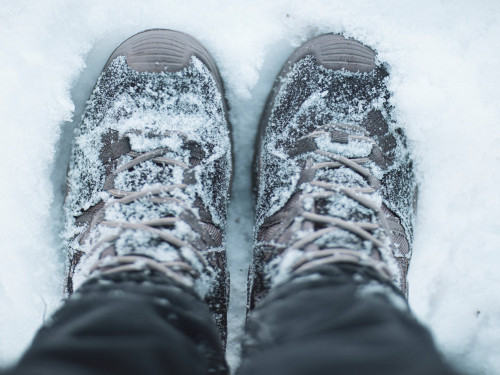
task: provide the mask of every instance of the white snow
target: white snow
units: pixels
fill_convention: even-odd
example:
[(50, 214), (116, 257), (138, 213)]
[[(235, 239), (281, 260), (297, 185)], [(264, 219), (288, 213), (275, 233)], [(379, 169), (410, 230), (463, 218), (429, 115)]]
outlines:
[(413, 257), (410, 273), (410, 306), (420, 319), (431, 328), (445, 357), (462, 371), (473, 374), (500, 374), (500, 271), (500, 68), (500, 3), (496, 1), (447, 1), (425, 0), (409, 2), (356, 0), (216, 1), (110, 0), (106, 1), (22, 0), (2, 1), (0, 9), (0, 140), (0, 367), (12, 364), (22, 353), (41, 324), (60, 303), (64, 262), (60, 237), (64, 183), (72, 133), (95, 81), (111, 52), (123, 40), (141, 30), (157, 27), (176, 29), (193, 35), (209, 49), (219, 66), (226, 88), (235, 140), (235, 177), (228, 221), (228, 244), (232, 286), (231, 327), (228, 357), (233, 367), (239, 361), (238, 342), (244, 317), (247, 266), (250, 259), (253, 217), (250, 184), (250, 165), (258, 120), (272, 81), (291, 52), (306, 39), (327, 32), (345, 33), (373, 47), (390, 67), (392, 99), (409, 138), (417, 164), (420, 193)]

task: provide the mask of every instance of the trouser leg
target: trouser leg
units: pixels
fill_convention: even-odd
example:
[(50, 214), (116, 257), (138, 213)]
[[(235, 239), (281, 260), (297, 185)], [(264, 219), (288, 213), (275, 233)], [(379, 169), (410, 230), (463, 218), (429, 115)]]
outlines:
[(206, 305), (195, 293), (173, 283), (163, 276), (148, 276), (126, 273), (109, 276), (105, 279), (89, 281), (78, 290), (37, 334), (32, 345), (14, 370), (13, 374), (61, 375), (160, 374), (227, 374), (227, 368), (219, 334)]
[(251, 314), (247, 326), (247, 338), (244, 347), (244, 358), (237, 375), (281, 375), (344, 374), (349, 375), (368, 374), (372, 375), (421, 374), (453, 374), (443, 362), (428, 331), (412, 317), (403, 298), (390, 286), (375, 280), (368, 270), (347, 266), (327, 266), (315, 275), (300, 277), (274, 289), (260, 302)]

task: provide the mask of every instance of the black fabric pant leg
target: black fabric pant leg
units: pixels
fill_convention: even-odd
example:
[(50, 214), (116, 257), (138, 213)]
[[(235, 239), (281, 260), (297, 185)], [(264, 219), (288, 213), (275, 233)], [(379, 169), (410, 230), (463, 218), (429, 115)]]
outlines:
[(159, 374), (227, 374), (228, 372), (218, 331), (206, 306), (193, 292), (174, 284), (163, 276), (148, 277), (138, 274), (117, 274), (102, 280), (91, 280), (81, 287), (37, 334), (31, 346), (11, 374), (64, 375)]
[(315, 374), (358, 375), (378, 375), (418, 374), (433, 375), (455, 374), (443, 362), (428, 331), (414, 319), (408, 310), (405, 300), (390, 286), (374, 280), (375, 276), (368, 270), (353, 266), (336, 267), (332, 265), (319, 270), (321, 276), (311, 275), (298, 278), (280, 286), (270, 292), (257, 306), (251, 314), (247, 326), (247, 337), (244, 346), (243, 360), (237, 375), (311, 375)]

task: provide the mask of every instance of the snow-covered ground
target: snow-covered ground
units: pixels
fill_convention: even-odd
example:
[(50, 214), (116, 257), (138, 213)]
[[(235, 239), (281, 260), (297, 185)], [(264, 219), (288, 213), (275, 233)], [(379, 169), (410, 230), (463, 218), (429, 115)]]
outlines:
[(172, 28), (192, 34), (210, 50), (222, 73), (231, 110), (235, 145), (235, 174), (228, 230), (228, 243), (232, 283), (231, 327), (228, 357), (233, 367), (238, 361), (238, 340), (242, 335), (247, 267), (250, 259), (253, 217), (250, 184), (250, 167), (257, 122), (272, 81), (288, 55), (305, 40), (326, 32), (344, 33), (371, 46), (390, 67), (393, 101), (410, 140), (417, 163), (420, 193), (413, 262), (410, 271), (410, 304), (417, 316), (431, 328), (442, 352), (456, 367), (469, 374), (500, 374), (500, 68), (500, 3), (496, 0), (487, 1), (433, 0), (412, 1), (330, 0), (287, 1), (127, 0), (0, 0), (0, 368), (13, 363), (26, 348), (40, 324), (60, 303), (64, 258), (59, 235), (65, 173), (73, 131), (97, 77), (111, 51), (126, 38), (146, 28)]

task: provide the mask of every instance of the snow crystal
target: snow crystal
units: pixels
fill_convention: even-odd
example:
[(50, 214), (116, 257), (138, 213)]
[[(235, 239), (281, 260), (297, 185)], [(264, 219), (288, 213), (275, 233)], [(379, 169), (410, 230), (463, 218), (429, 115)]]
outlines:
[(388, 299), (392, 305), (401, 311), (407, 312), (409, 310), (408, 305), (404, 297), (395, 293), (392, 288), (387, 285), (380, 284), (379, 282), (372, 281), (367, 284), (363, 285), (357, 289), (356, 294), (360, 298), (370, 295), (379, 295), (384, 297)]
[(316, 143), (319, 149), (329, 152), (337, 154), (342, 155), (348, 158), (358, 158), (367, 157), (370, 153), (372, 149), (372, 143), (364, 141), (354, 140), (349, 140), (349, 144), (343, 144), (336, 142), (332, 142), (328, 136), (329, 135), (326, 135), (316, 138)]

